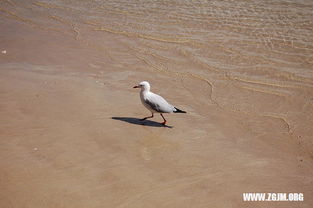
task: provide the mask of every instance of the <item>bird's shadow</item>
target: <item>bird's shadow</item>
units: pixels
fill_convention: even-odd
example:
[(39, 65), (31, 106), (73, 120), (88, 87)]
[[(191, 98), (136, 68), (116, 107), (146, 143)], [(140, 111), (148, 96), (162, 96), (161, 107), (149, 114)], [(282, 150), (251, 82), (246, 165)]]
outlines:
[(146, 120), (142, 120), (137, 118), (129, 117), (111, 117), (111, 119), (116, 120), (118, 120), (133, 124), (137, 125), (141, 125), (155, 127), (159, 127), (174, 128), (171, 126), (161, 124), (163, 123), (154, 122), (156, 121)]

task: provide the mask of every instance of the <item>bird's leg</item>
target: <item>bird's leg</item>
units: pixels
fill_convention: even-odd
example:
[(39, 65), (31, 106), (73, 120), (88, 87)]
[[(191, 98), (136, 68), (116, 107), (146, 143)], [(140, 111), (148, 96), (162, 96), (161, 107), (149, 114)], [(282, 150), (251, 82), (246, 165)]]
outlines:
[(154, 115), (153, 112), (151, 116), (140, 119), (141, 121), (145, 120), (149, 118), (153, 118)]
[(162, 124), (165, 125), (166, 124), (166, 120), (162, 114), (161, 112), (160, 116), (161, 115), (164, 121)]

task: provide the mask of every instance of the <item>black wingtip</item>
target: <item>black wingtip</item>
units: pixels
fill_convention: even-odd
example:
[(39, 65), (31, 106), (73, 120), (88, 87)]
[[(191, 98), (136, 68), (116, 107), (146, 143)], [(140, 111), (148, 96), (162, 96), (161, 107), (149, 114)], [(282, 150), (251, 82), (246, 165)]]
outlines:
[(186, 111), (181, 110), (175, 107), (174, 107), (176, 111), (173, 112), (176, 113), (186, 113)]

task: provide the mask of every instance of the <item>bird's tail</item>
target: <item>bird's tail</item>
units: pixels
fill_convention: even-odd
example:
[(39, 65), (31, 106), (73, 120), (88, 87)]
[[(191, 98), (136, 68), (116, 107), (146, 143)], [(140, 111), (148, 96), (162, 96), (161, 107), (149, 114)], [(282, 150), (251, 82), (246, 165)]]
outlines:
[(176, 111), (173, 112), (175, 113), (186, 113), (186, 112), (175, 107), (174, 107)]

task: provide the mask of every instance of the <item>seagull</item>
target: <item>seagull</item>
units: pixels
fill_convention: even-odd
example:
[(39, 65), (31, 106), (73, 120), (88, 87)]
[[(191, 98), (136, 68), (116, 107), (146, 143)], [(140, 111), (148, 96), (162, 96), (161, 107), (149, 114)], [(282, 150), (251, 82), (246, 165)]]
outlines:
[(139, 88), (141, 89), (140, 93), (140, 97), (142, 104), (153, 114), (150, 116), (139, 120), (145, 120), (149, 118), (153, 118), (155, 112), (156, 113), (160, 113), (160, 114), (164, 120), (162, 124), (165, 125), (167, 121), (166, 120), (162, 114), (163, 113), (186, 113), (186, 112), (177, 108), (170, 104), (162, 97), (150, 91), (150, 86), (149, 82), (145, 81), (142, 81), (137, 85), (132, 88)]

